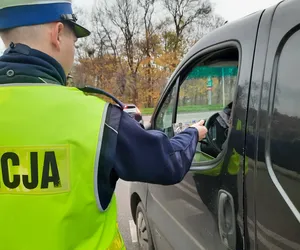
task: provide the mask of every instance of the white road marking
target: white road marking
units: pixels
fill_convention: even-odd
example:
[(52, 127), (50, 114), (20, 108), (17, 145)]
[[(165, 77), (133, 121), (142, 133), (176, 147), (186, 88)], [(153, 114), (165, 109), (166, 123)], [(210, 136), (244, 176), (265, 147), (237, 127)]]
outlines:
[(129, 224), (131, 236), (132, 242), (134, 243), (138, 242), (137, 237), (136, 225), (135, 224), (133, 220), (129, 220)]

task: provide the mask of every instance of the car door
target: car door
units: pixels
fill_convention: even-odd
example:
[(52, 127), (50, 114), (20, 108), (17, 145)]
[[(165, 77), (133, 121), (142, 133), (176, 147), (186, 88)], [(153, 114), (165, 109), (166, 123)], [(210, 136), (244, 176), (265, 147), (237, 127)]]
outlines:
[[(192, 168), (181, 183), (172, 186), (148, 185), (147, 212), (156, 246), (157, 249), (208, 249), (243, 249), (244, 227), (244, 208), (243, 180), (244, 172), (244, 155), (245, 129), (249, 89), (256, 34), (262, 12), (259, 12), (241, 20), (240, 22), (229, 25), (208, 36), (197, 44), (178, 67), (165, 91), (153, 116), (151, 128), (163, 130), (170, 138), (195, 121), (212, 117), (230, 103), (233, 105), (230, 118), (231, 130), (227, 131), (225, 145), (217, 156), (206, 152), (204, 144), (199, 144)], [(210, 131), (210, 137), (213, 141), (216, 135), (214, 131)]]
[[(248, 245), (250, 249), (300, 249), (300, 198), (299, 194), (300, 186), (300, 166), (299, 162), (300, 142), (300, 97), (299, 70), (300, 52), (299, 48), (300, 40), (300, 18), (299, 14), (300, 4), (298, 0), (282, 2), (277, 6), (267, 11), (264, 15), (258, 37), (251, 88), (251, 97), (248, 118), (247, 155), (249, 159), (248, 170), (246, 176), (247, 198), (248, 202), (247, 209), (247, 227), (250, 231), (251, 240)], [(251, 234), (251, 230), (256, 232)]]

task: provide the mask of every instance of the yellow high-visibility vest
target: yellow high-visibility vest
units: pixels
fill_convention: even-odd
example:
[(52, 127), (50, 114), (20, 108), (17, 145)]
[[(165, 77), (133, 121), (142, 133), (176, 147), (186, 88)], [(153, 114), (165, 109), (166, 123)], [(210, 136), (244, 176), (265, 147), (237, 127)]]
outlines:
[(102, 135), (106, 114), (107, 104), (99, 98), (86, 95), (77, 89), (52, 84), (36, 85), (38, 84), (26, 85), (9, 84), (0, 86), (0, 216), (0, 250), (113, 250), (126, 249), (117, 226), (117, 212), (116, 199), (114, 195), (107, 209), (102, 209), (97, 190), (97, 174), (99, 163), (99, 154), (102, 143)]

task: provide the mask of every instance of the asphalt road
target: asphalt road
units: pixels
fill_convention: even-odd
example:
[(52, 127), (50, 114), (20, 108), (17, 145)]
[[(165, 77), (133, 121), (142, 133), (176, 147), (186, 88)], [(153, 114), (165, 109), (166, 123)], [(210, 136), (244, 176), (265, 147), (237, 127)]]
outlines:
[(133, 222), (130, 209), (129, 198), (129, 184), (130, 183), (119, 180), (117, 184), (116, 191), (117, 200), (118, 208), (118, 218), (119, 228), (124, 240), (127, 249), (130, 250), (138, 250), (135, 226)]

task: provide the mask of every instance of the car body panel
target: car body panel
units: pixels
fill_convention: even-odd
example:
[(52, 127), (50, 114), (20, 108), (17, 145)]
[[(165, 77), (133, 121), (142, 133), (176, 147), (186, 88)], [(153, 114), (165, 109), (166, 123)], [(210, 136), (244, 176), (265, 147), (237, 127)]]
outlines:
[[(247, 223), (254, 239), (250, 241), (250, 249), (300, 249), (300, 224), (292, 210), (291, 205), (281, 193), (285, 193), (295, 207), (296, 212), (300, 212), (300, 201), (299, 197), (300, 183), (300, 171), (298, 155), (288, 152), (299, 151), (299, 144), (292, 139), (297, 138), (297, 133), (292, 131), (292, 126), (297, 126), (299, 132), (300, 116), (295, 110), (299, 110), (299, 102), (300, 87), (299, 83), (292, 80), (294, 74), (298, 74), (299, 56), (300, 33), (299, 28), (300, 18), (299, 14), (300, 1), (282, 1), (273, 13), (268, 16), (263, 20), (258, 41), (258, 48), (254, 63), (253, 79), (251, 89), (252, 102), (249, 102), (247, 150), (246, 154), (249, 159), (249, 170), (252, 169), (246, 177), (247, 197), (248, 210)], [(283, 58), (288, 56), (289, 64), (278, 66), (284, 67), (285, 77), (283, 81), (277, 83), (277, 64), (281, 59), (281, 50), (289, 51), (289, 55), (282, 54)], [(272, 120), (276, 123), (283, 123), (277, 130), (272, 129)], [(272, 105), (278, 112), (274, 119), (272, 112)], [(285, 88), (278, 88), (276, 84), (284, 84)], [(266, 59), (262, 61), (262, 54), (266, 55)], [(286, 46), (292, 46), (290, 52)]]

